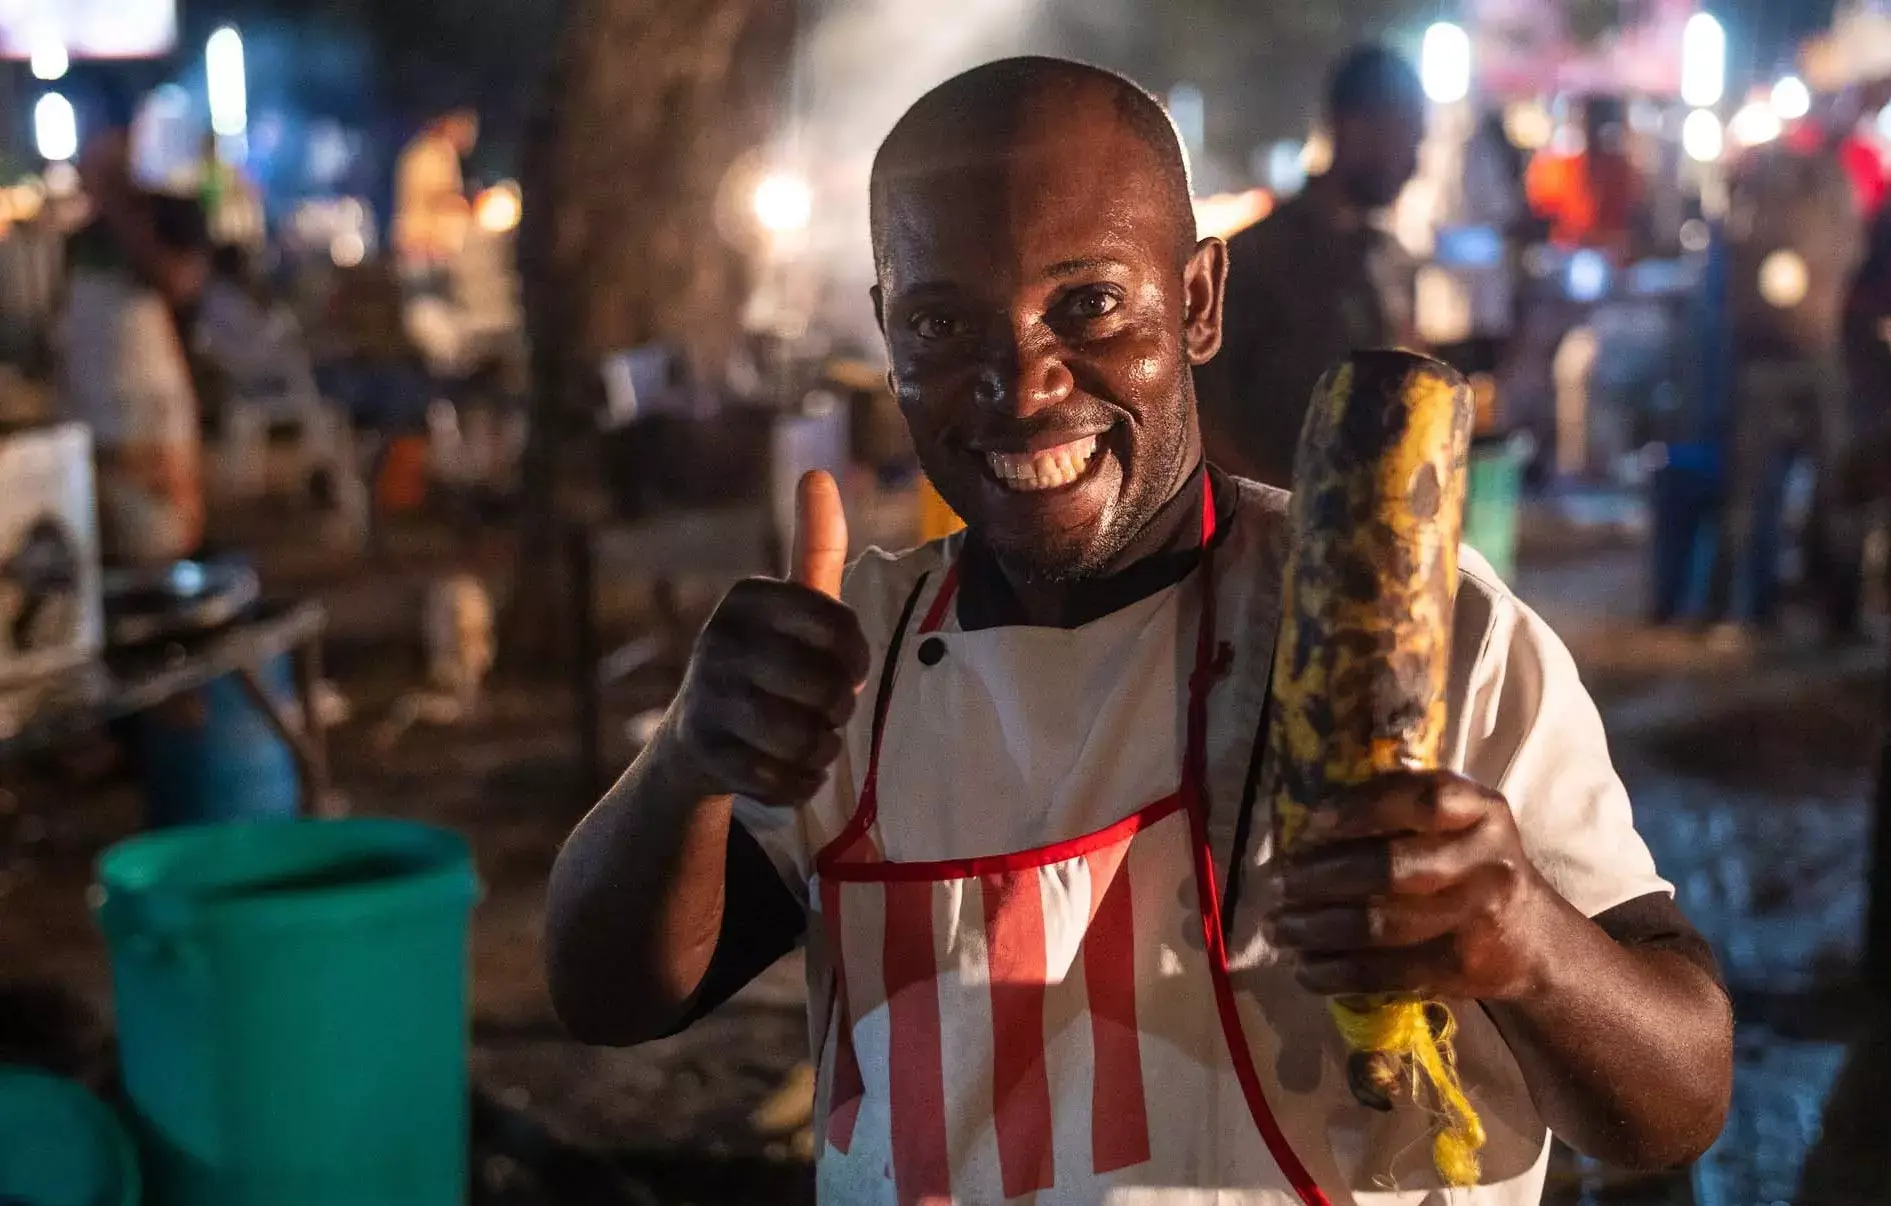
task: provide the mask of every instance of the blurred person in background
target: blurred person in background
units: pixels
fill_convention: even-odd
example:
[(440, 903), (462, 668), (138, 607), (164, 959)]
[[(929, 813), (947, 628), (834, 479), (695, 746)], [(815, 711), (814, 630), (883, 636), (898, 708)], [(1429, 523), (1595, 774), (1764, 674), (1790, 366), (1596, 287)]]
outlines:
[(393, 244), (406, 281), (423, 291), (443, 287), (448, 267), (463, 248), (473, 216), (463, 177), (463, 161), (477, 146), (479, 127), (477, 115), (470, 110), (456, 110), (433, 120), (404, 149), (397, 163)]
[(1542, 152), (1531, 162), (1526, 177), (1527, 196), (1534, 212), (1550, 224), (1551, 242), (1566, 250), (1589, 248), (1606, 252), (1618, 266), (1630, 260), (1637, 216), (1644, 200), (1645, 184), (1628, 151), (1624, 104), (1619, 97), (1597, 96), (1586, 99), (1582, 111), (1583, 140), (1581, 149), (1572, 153)]
[(200, 547), (204, 523), (200, 410), (187, 356), (188, 335), (210, 271), (210, 246), (202, 208), (195, 199), (162, 195), (143, 188), (133, 178), (130, 155), (131, 105), (108, 87), (97, 97), (85, 127), (94, 131), (82, 151), (78, 167), (93, 216), (67, 240), (67, 289), (58, 323), (61, 406), (66, 415), (89, 425), (95, 443), (102, 550), (108, 563), (157, 566), (189, 555)]
[(1234, 471), (1275, 486), (1289, 486), (1300, 429), (1319, 376), (1353, 350), (1411, 342), (1417, 266), (1378, 221), (1416, 172), (1426, 123), (1427, 102), (1418, 76), (1409, 64), (1384, 46), (1368, 45), (1347, 54), (1330, 76), (1326, 107), (1332, 145), (1332, 166), (1266, 219), (1230, 239), (1225, 342), (1220, 355), (1196, 373), (1204, 435), (1212, 459)]
[[(1737, 164), (1729, 180), (1728, 247), (1728, 304), (1734, 350), (1733, 390), (1728, 424), (1721, 537), (1710, 581), (1708, 620), (1722, 623), (1739, 619), (1768, 628), (1777, 620), (1779, 569), (1789, 479), (1796, 462), (1811, 461), (1817, 493), (1829, 494), (1851, 438), (1842, 343), (1846, 290), (1864, 251), (1864, 231), (1855, 186), (1838, 152), (1835, 138), (1811, 148), (1782, 142), (1753, 151)], [(1807, 535), (1810, 568), (1817, 571), (1825, 506), (1817, 502)]]
[(1881, 210), (1870, 229), (1866, 255), (1847, 292), (1842, 338), (1852, 425), (1845, 453), (1831, 476), (1825, 524), (1819, 525), (1812, 567), (1826, 582), (1825, 617), (1830, 636), (1843, 642), (1858, 638), (1862, 631), (1866, 560), (1865, 545), (1874, 510), (1891, 495), (1891, 216)]
[(1829, 154), (1836, 158), (1850, 182), (1861, 218), (1869, 224), (1881, 210), (1891, 181), (1887, 179), (1885, 163), (1876, 138), (1864, 128), (1865, 114), (1877, 114), (1891, 97), (1882, 87), (1873, 87), (1868, 93), (1855, 90), (1817, 96), (1812, 112), (1792, 125), (1780, 140), (1793, 151), (1805, 155)]
[(1466, 144), (1459, 180), (1445, 216), (1448, 224), (1438, 229), (1433, 263), (1456, 278), (1465, 295), (1466, 323), (1461, 337), (1433, 347), (1434, 353), (1470, 377), (1482, 375), (1494, 379), (1504, 365), (1516, 331), (1520, 274), (1520, 250), (1533, 222), (1525, 194), (1526, 155), (1509, 139), (1501, 112), (1491, 111), (1482, 116)]

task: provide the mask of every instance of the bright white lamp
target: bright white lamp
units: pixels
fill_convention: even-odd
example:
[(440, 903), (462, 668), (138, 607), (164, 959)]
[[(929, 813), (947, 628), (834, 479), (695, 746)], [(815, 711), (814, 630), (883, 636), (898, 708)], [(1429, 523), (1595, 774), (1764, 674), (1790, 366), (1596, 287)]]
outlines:
[(234, 138), (241, 136), (247, 128), (247, 85), (243, 41), (236, 29), (226, 26), (215, 31), (206, 42), (205, 59), (206, 77), (212, 129), (219, 137)]
[(35, 105), (33, 114), (36, 146), (42, 158), (54, 163), (69, 161), (75, 157), (79, 149), (76, 113), (70, 101), (60, 93), (52, 92), (42, 96)]
[(764, 229), (778, 234), (800, 230), (807, 226), (812, 214), (812, 190), (807, 181), (799, 176), (785, 172), (774, 172), (763, 178), (757, 186), (753, 198), (754, 214)]
[(1793, 121), (1807, 116), (1811, 108), (1811, 94), (1805, 82), (1793, 74), (1780, 79), (1771, 92), (1772, 109), (1784, 121)]
[(1420, 63), (1421, 80), (1429, 99), (1440, 104), (1452, 104), (1463, 100), (1469, 94), (1472, 72), (1471, 44), (1465, 29), (1453, 23), (1439, 21), (1428, 28), (1423, 39)]
[(1724, 95), (1726, 66), (1726, 38), (1724, 28), (1712, 15), (1697, 11), (1684, 26), (1681, 94), (1684, 102), (1694, 108), (1707, 108), (1718, 104)]
[(1683, 124), (1682, 133), (1683, 148), (1691, 159), (1705, 163), (1718, 161), (1724, 152), (1725, 142), (1723, 126), (1716, 114), (1706, 108), (1697, 108), (1688, 115)]

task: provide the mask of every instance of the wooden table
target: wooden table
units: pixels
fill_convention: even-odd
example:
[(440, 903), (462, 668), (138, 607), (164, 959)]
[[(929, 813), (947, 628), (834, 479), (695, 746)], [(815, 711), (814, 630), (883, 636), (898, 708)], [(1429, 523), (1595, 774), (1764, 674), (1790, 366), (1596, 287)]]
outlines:
[[(235, 675), (251, 701), (290, 750), (297, 767), (304, 809), (316, 817), (335, 817), (346, 812), (342, 801), (331, 791), (326, 739), (315, 691), (322, 678), (321, 643), (327, 617), (320, 603), (305, 602), (291, 605), (263, 606), (251, 617), (196, 636), (106, 658), (45, 678), (0, 686), (0, 758), (12, 757), (80, 738), (113, 721), (146, 711), (228, 675)], [(297, 686), (297, 701), (285, 704), (266, 689), (260, 674), (268, 663), (284, 654), (291, 658)]]

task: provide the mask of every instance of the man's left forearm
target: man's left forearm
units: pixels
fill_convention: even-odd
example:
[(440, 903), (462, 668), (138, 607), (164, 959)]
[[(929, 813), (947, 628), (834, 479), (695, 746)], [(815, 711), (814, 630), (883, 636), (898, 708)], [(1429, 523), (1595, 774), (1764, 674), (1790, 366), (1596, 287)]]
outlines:
[(1523, 994), (1486, 1005), (1523, 1071), (1537, 1109), (1553, 1131), (1581, 1152), (1619, 1166), (1646, 1169), (1671, 1167), (1697, 1158), (1719, 1134), (1727, 1109), (1731, 1080), (1731, 1007), (1714, 978), (1686, 956), (1657, 946), (1625, 946), (1560, 898), (1541, 949), (1551, 952)]

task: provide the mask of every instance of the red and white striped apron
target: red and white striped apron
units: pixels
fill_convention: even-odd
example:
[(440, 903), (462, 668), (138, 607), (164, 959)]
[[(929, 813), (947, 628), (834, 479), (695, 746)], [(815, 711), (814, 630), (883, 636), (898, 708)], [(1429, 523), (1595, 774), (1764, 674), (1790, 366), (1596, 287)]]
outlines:
[[(1100, 830), (1049, 846), (948, 861), (888, 861), (878, 834), (880, 759), (887, 715), (895, 705), (903, 619), (887, 659), (862, 791), (850, 824), (816, 857), (814, 895), (837, 984), (822, 1054), (823, 1137), (818, 1174), (822, 1202), (905, 1204), (948, 1202), (1325, 1204), (1326, 1200), (1280, 1132), (1264, 1098), (1230, 985), (1203, 788), (1208, 694), (1218, 672), (1212, 554), (1205, 551), (1195, 585), (1199, 615), (1179, 787)], [(956, 568), (948, 568), (917, 634), (939, 630), (955, 594)], [(1205, 497), (1204, 549), (1211, 549), (1215, 508)]]

